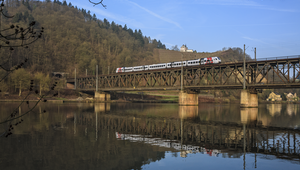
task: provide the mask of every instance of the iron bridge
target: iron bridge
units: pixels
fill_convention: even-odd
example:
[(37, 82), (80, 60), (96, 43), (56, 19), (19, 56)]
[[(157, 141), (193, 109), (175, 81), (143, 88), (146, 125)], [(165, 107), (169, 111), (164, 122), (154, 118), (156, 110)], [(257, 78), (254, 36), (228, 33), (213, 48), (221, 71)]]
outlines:
[(76, 88), (82, 90), (96, 90), (97, 85), (99, 91), (130, 91), (173, 90), (181, 90), (181, 74), (183, 74), (183, 88), (187, 91), (193, 91), (219, 89), (243, 89), (244, 76), (247, 89), (255, 89), (253, 90), (266, 89), (293, 88), (300, 88), (300, 71), (299, 67), (300, 63), (300, 55), (297, 56), (282, 57), (247, 61), (245, 63), (245, 74), (243, 70), (244, 68), (244, 61), (223, 63), (219, 64), (203, 65), (179, 68), (181, 67), (167, 69), (122, 73), (118, 73), (98, 76), (98, 85), (96, 84), (97, 80), (96, 76), (91, 76), (81, 77), (74, 79), (68, 79), (68, 83), (74, 83)]

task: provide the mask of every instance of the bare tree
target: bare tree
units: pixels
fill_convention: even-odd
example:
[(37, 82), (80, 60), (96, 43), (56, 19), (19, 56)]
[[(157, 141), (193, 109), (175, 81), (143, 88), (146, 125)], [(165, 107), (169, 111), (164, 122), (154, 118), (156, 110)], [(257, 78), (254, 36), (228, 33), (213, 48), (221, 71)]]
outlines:
[(171, 50), (175, 51), (179, 51), (179, 49), (177, 45), (174, 46), (173, 47), (172, 45)]

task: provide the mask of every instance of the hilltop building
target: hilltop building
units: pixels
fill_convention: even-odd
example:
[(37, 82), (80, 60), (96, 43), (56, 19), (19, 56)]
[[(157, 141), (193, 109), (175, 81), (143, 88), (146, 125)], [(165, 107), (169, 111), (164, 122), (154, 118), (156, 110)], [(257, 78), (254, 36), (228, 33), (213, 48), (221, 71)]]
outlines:
[(277, 94), (273, 92), (272, 91), (267, 99), (267, 101), (282, 101), (281, 95)]
[(188, 49), (186, 45), (182, 45), (180, 49), (180, 52), (193, 52), (193, 50), (192, 49)]

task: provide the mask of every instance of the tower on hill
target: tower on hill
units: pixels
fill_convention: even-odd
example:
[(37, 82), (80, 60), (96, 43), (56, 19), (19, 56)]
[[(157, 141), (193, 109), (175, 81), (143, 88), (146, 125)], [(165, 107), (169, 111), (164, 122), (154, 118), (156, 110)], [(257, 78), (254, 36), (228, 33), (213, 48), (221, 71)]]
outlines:
[(180, 52), (193, 52), (193, 50), (192, 49), (188, 49), (186, 45), (182, 45), (180, 49)]

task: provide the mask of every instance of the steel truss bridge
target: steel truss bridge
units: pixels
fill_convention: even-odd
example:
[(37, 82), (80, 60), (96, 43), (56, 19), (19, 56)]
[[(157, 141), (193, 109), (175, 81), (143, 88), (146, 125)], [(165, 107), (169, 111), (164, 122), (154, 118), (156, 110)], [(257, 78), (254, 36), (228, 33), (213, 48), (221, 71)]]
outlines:
[(75, 87), (81, 90), (96, 90), (96, 85), (100, 91), (112, 91), (155, 90), (179, 90), (181, 87), (181, 75), (183, 72), (183, 88), (187, 91), (194, 91), (214, 89), (243, 89), (244, 74), (245, 75), (245, 82), (247, 89), (253, 90), (262, 89), (291, 88), (300, 88), (299, 78), (300, 80), (300, 56), (290, 56), (288, 57), (280, 57), (254, 61), (255, 60), (246, 61), (245, 66), (246, 71), (244, 72), (244, 62), (230, 62), (219, 64), (203, 65), (179, 68), (181, 67), (174, 68), (124, 73), (120, 73), (98, 76), (98, 85), (96, 84), (97, 78), (95, 77), (82, 77), (74, 79), (68, 79), (68, 83), (74, 83), (76, 80)]

